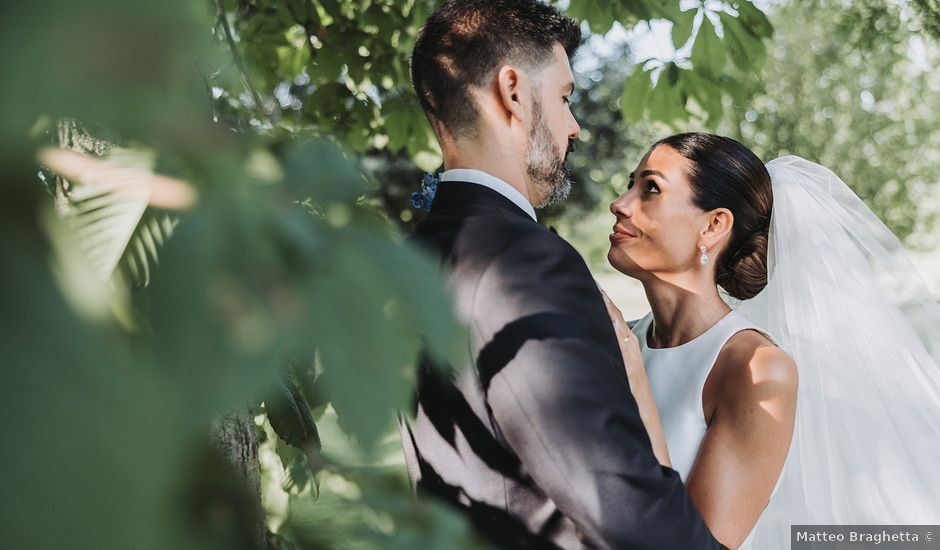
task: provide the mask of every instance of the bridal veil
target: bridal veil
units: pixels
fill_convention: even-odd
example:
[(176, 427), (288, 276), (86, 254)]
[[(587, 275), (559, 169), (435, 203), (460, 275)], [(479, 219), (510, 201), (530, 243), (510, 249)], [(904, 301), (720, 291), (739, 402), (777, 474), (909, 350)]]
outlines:
[(770, 333), (797, 363), (800, 379), (794, 437), (778, 489), (751, 535), (753, 548), (789, 549), (790, 524), (940, 524), (940, 377), (940, 308), (911, 264), (897, 238), (835, 174), (824, 167), (793, 155), (769, 162), (774, 196), (768, 251), (769, 278), (766, 288), (754, 298), (731, 306)]

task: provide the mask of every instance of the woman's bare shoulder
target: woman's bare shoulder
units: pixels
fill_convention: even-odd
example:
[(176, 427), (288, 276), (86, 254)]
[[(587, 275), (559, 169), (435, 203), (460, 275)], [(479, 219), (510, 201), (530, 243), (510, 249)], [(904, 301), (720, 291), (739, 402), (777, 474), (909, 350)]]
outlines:
[(721, 350), (703, 393), (703, 403), (708, 410), (705, 416), (709, 418), (719, 404), (724, 408), (735, 409), (742, 407), (746, 409), (762, 402), (778, 399), (794, 403), (798, 386), (798, 373), (795, 361), (763, 334), (755, 330), (743, 330), (732, 336)]

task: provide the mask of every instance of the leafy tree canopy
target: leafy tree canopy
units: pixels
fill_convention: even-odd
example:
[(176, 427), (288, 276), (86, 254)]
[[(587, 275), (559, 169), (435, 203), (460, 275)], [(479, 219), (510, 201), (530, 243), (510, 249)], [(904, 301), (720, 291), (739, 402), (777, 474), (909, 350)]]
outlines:
[[(206, 78), (212, 88), (218, 118), (233, 126), (275, 133), (314, 132), (338, 136), (357, 151), (386, 150), (394, 154), (404, 150), (416, 165), (427, 172), (437, 169), (441, 162), (439, 150), (408, 81), (408, 61), (419, 28), (438, 2), (426, 0), (393, 1), (389, 0), (216, 0), (217, 16), (216, 35), (230, 48), (234, 62)], [(692, 55), (680, 62), (637, 72), (624, 86), (622, 106), (629, 119), (678, 121), (704, 110), (711, 118), (721, 116), (721, 96), (742, 90), (747, 75), (758, 71), (766, 55), (765, 41), (773, 31), (767, 17), (749, 1), (682, 3), (672, 0), (568, 0), (565, 12), (587, 25), (592, 33), (605, 34), (615, 25), (630, 26), (657, 18), (672, 21), (674, 43), (691, 47)]]

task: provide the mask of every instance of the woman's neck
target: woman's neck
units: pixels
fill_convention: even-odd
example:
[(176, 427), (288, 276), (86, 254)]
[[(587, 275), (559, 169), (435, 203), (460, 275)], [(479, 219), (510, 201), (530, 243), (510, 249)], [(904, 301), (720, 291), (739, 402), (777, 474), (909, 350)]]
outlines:
[(656, 279), (642, 282), (652, 310), (654, 323), (649, 338), (650, 347), (662, 348), (675, 347), (686, 343), (701, 335), (730, 312), (731, 308), (721, 299), (715, 285), (706, 281), (690, 281), (682, 284)]

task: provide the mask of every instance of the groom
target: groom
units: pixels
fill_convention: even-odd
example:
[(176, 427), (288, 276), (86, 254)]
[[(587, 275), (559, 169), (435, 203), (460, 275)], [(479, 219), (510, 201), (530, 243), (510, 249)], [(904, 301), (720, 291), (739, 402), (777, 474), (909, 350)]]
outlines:
[(458, 312), (470, 326), (465, 368), (450, 378), (425, 364), (419, 377), (416, 419), (401, 430), (410, 477), (420, 492), (436, 496), (463, 510), (484, 537), (505, 548), (720, 549), (692, 504), (676, 472), (658, 465), (631, 394), (613, 327), (600, 294), (584, 261), (568, 243), (537, 223), (535, 209), (565, 198), (571, 188), (565, 158), (580, 130), (567, 105), (574, 86), (569, 60), (582, 38), (577, 23), (537, 0), (450, 0), (431, 15), (416, 41), (411, 67), (413, 85), (443, 150), (445, 168), (429, 213), (410, 239), (437, 255), (448, 270)]

